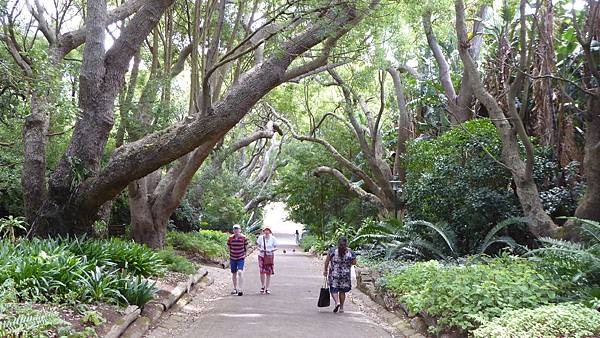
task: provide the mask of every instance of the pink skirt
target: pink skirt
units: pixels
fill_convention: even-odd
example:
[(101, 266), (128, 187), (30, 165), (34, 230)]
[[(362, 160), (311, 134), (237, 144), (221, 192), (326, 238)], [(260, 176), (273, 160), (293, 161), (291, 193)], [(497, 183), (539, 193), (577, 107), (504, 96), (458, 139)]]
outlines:
[(264, 264), (264, 259), (262, 256), (258, 256), (258, 261), (260, 272), (260, 274), (266, 274), (273, 275), (274, 273), (274, 265), (270, 265), (266, 266)]

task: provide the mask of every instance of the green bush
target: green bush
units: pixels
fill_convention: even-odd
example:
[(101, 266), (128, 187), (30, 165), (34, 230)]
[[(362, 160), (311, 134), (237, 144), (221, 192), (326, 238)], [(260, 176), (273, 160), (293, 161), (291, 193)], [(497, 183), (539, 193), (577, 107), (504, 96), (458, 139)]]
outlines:
[(453, 265), (445, 266), (436, 261), (417, 263), (394, 274), (389, 274), (385, 277), (387, 281), (387, 287), (397, 295), (399, 301), (406, 304), (409, 310), (416, 313), (425, 311), (432, 316), (438, 317), (440, 326), (457, 327), (464, 330), (470, 330), (510, 309), (531, 308), (545, 304), (556, 299), (559, 290), (545, 274), (539, 271), (535, 263), (522, 258), (505, 255), (498, 258), (476, 261), (471, 259), (464, 265)]
[(158, 256), (165, 265), (168, 270), (188, 274), (193, 274), (196, 270), (196, 266), (185, 257), (177, 255), (172, 248), (168, 248), (158, 252)]
[(202, 255), (204, 257), (211, 259), (222, 259), (228, 257), (228, 250), (226, 245), (228, 236), (227, 234), (218, 231), (206, 230), (202, 230), (197, 232), (187, 232), (169, 231), (167, 234), (167, 244), (173, 248)]
[(17, 291), (15, 288), (14, 281), (7, 279), (0, 286), (0, 337), (24, 337), (47, 336), (47, 330), (54, 328), (70, 328), (70, 324), (59, 318), (57, 314), (50, 312), (34, 309), (29, 305), (17, 303)]
[(580, 304), (575, 304), (563, 303), (565, 304), (548, 305), (542, 306), (532, 309), (519, 309), (505, 312), (499, 317), (485, 323), (473, 332), (473, 336), (482, 338), (509, 337), (583, 337), (598, 336), (600, 333), (600, 312), (586, 307)]
[(85, 256), (91, 261), (116, 265), (120, 270), (124, 270), (136, 275), (140, 275), (145, 277), (160, 274), (164, 268), (157, 254), (146, 246), (138, 244), (132, 241), (128, 241), (116, 238), (108, 240), (90, 240), (82, 239), (66, 240), (70, 250), (77, 255)]
[(404, 191), (410, 217), (435, 223), (445, 223), (455, 233), (458, 240), (457, 252), (461, 255), (474, 251), (478, 241), (496, 224), (505, 219), (520, 215), (520, 207), (514, 193), (510, 188), (511, 173), (495, 160), (501, 157), (501, 143), (495, 127), (489, 119), (476, 119), (467, 122), (431, 140), (416, 140), (409, 143), (404, 161), (408, 171)]
[(119, 281), (119, 292), (125, 299), (128, 304), (133, 304), (142, 307), (148, 302), (154, 298), (156, 294), (155, 282), (151, 282), (138, 276), (135, 279), (131, 278), (121, 278)]
[(128, 294), (134, 275), (139, 277), (162, 272), (162, 263), (157, 255), (144, 246), (122, 241), (84, 241), (80, 239), (33, 239), (31, 240), (22, 240), (16, 245), (6, 240), (0, 241), (0, 283), (10, 282), (15, 290), (15, 295), (19, 301), (68, 303), (79, 302), (87, 303), (99, 301), (113, 303), (126, 304), (130, 301), (141, 298), (129, 297)]
[(313, 235), (304, 235), (300, 243), (301, 248), (305, 251), (313, 251), (318, 253), (326, 250), (334, 244), (332, 240), (325, 241), (320, 239)]

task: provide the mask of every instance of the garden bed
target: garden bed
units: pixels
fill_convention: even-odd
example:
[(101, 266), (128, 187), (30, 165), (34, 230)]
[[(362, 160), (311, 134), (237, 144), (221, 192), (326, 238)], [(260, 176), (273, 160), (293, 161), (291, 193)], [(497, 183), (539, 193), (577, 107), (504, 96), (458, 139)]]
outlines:
[[(558, 278), (547, 271), (543, 265), (523, 258), (505, 255), (497, 258), (478, 257), (459, 264), (443, 264), (436, 261), (407, 263), (402, 267), (382, 268), (372, 264), (357, 269), (358, 287), (380, 305), (410, 321), (411, 327), (422, 334), (447, 337), (496, 337), (500, 328), (508, 335), (522, 335), (535, 327), (538, 336), (594, 336), (600, 334), (600, 313), (589, 307), (590, 299), (586, 300), (585, 296), (564, 278)], [(530, 334), (523, 337), (535, 337), (536, 333)], [(548, 315), (540, 316), (541, 311)]]

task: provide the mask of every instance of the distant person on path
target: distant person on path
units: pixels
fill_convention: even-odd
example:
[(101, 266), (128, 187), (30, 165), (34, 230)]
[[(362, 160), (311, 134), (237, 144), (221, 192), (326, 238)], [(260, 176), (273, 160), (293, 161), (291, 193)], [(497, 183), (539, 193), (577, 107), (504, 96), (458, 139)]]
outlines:
[(300, 240), (300, 236), (299, 231), (297, 228), (295, 231), (295, 236), (296, 244), (299, 244)]
[(243, 276), (244, 262), (247, 252), (248, 244), (248, 240), (245, 236), (241, 234), (241, 228), (239, 224), (235, 224), (233, 227), (233, 234), (228, 239), (227, 244), (229, 248), (230, 258), (230, 267), (232, 275), (232, 279), (234, 288), (231, 294), (241, 296), (243, 295)]
[(351, 290), (351, 267), (356, 264), (356, 255), (348, 247), (348, 241), (346, 237), (340, 237), (337, 248), (330, 249), (324, 264), (324, 270), (323, 275), (327, 277), (331, 295), (335, 302), (334, 313), (339, 312), (344, 313), (345, 294)]
[(259, 249), (258, 260), (260, 272), (261, 285), (260, 294), (270, 294), (270, 281), (271, 277), (274, 273), (274, 253), (277, 249), (277, 240), (272, 234), (271, 228), (265, 227), (262, 235), (258, 237), (257, 242)]

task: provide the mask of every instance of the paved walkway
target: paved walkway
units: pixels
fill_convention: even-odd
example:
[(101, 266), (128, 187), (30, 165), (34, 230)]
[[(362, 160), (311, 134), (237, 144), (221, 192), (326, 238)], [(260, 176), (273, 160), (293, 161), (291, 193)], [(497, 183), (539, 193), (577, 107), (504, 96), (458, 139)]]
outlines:
[(192, 302), (179, 311), (163, 317), (158, 327), (151, 331), (146, 337), (179, 337), (183, 338), (202, 337), (217, 337), (266, 338), (292, 337), (357, 338), (393, 337), (383, 326), (376, 323), (348, 299), (343, 314), (332, 314), (332, 307), (320, 309), (316, 306), (319, 290), (323, 280), (321, 262), (298, 249), (294, 244), (293, 234), (276, 234), (280, 246), (275, 259), (275, 274), (272, 278), (271, 295), (263, 295), (259, 293), (260, 284), (256, 254), (248, 258), (246, 263), (244, 296), (230, 296), (231, 284), (228, 270), (212, 269), (208, 272), (215, 280), (214, 284), (203, 292), (197, 295)]

